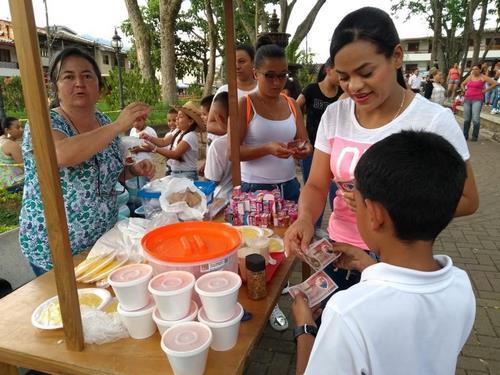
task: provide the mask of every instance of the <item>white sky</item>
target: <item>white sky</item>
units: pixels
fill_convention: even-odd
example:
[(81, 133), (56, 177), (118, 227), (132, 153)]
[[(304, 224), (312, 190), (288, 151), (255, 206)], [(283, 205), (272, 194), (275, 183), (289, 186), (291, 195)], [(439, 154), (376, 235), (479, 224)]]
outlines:
[[(110, 40), (114, 32), (114, 27), (119, 26), (124, 19), (128, 18), (126, 7), (123, 0), (47, 0), (49, 15), (49, 23), (67, 26), (79, 34), (87, 34), (100, 38)], [(324, 62), (328, 56), (329, 45), (331, 36), (335, 27), (344, 15), (358, 8), (369, 5), (378, 7), (388, 12), (390, 12), (391, 0), (353, 0), (349, 1), (327, 0), (321, 9), (308, 36), (308, 49), (315, 54), (314, 62)], [(414, 17), (405, 23), (402, 16), (394, 19), (401, 38), (430, 35), (430, 31), (426, 27), (426, 21), (419, 17)], [(292, 13), (287, 32), (292, 34), (304, 16), (315, 3), (311, 0), (298, 0)], [(33, 0), (34, 9), (37, 26), (42, 27), (46, 26), (44, 5), (43, 0)], [(11, 19), (7, 1), (1, 0), (0, 5), (0, 19)], [(139, 0), (139, 4), (144, 4), (146, 0)], [(304, 43), (301, 48), (306, 48)]]

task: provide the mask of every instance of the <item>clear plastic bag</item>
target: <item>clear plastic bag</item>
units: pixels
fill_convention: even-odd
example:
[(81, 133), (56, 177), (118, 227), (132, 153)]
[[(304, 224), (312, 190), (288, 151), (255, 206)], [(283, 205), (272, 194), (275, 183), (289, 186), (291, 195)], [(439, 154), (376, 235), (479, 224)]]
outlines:
[(103, 311), (89, 308), (82, 306), (81, 311), (84, 338), (84, 342), (88, 344), (101, 344), (113, 342), (123, 338), (129, 337), (128, 331), (122, 322), (118, 313), (107, 313)]

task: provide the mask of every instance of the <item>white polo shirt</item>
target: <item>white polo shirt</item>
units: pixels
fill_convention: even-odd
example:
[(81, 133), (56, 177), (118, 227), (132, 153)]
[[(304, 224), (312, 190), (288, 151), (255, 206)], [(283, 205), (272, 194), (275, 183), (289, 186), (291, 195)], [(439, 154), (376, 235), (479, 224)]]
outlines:
[(212, 141), (212, 143), (207, 151), (206, 163), (204, 173), (205, 177), (210, 180), (217, 182), (217, 186), (214, 193), (214, 197), (226, 199), (230, 197), (232, 190), (231, 162), (228, 157), (227, 153), (228, 145), (228, 137), (227, 134)]
[(306, 374), (313, 375), (323, 374), (406, 375), (449, 375), (455, 373), (457, 358), (472, 329), (475, 315), (475, 299), (469, 278), (464, 271), (453, 266), (451, 257), (440, 255), (433, 257), (444, 267), (434, 272), (425, 272), (412, 270), (383, 263), (378, 263), (367, 268), (362, 273), (360, 283), (334, 295), (327, 304), (323, 313), (322, 322), (309, 359)]
[(130, 133), (129, 135), (133, 137), (139, 137), (140, 133), (144, 133), (143, 132), (153, 137), (157, 137), (157, 133), (156, 132), (152, 127), (146, 126), (143, 130), (139, 131), (135, 128), (136, 127), (131, 128)]

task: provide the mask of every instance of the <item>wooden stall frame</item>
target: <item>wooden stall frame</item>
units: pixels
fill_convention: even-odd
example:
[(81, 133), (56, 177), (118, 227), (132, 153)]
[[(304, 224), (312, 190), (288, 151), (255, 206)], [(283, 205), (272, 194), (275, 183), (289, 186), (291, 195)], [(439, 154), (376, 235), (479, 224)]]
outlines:
[(53, 260), (56, 285), (58, 293), (67, 348), (71, 350), (80, 351), (84, 349), (83, 331), (70, 244), (64, 204), (60, 182), (59, 172), (48, 112), (47, 97), (45, 89), (36, 28), (31, 0), (9, 0), (13, 26), (16, 38), (16, 52), (21, 74), (23, 93), (29, 121), (33, 147), (44, 210), (48, 230), (48, 238)]

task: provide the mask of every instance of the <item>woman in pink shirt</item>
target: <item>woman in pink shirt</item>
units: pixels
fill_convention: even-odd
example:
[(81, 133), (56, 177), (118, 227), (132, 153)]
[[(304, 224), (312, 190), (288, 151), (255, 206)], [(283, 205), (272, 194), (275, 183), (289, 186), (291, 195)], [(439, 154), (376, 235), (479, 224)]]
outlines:
[(460, 70), (457, 63), (456, 62), (450, 70), (449, 70), (447, 79), (448, 81), (448, 88), (447, 97), (449, 98), (453, 98), (455, 97), (455, 93), (459, 83), (460, 77)]
[[(497, 85), (496, 81), (481, 73), (481, 66), (478, 64), (472, 66), (470, 74), (461, 85), (462, 91), (465, 90), (464, 101), (464, 123), (463, 128), (464, 134), (466, 141), (469, 137), (469, 134), (471, 119), (473, 124), (473, 129), (471, 141), (477, 141), (478, 139), (480, 127), (480, 116), (481, 110), (484, 100), (484, 93), (493, 90)], [(485, 83), (487, 83), (491, 86), (485, 89)]]

